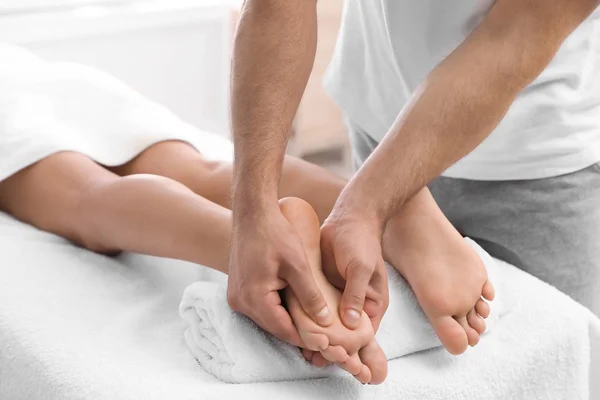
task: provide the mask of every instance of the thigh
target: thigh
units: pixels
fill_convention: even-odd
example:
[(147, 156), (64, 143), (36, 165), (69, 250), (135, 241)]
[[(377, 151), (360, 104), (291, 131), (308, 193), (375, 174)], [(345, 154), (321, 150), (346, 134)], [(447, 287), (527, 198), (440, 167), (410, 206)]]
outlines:
[(81, 154), (70, 152), (62, 152), (50, 156), (13, 175), (0, 183), (0, 209), (23, 221), (39, 228), (62, 236), (79, 243), (79, 221), (80, 217), (78, 213), (81, 194), (89, 185), (102, 180), (118, 178), (113, 174)]
[(504, 260), (551, 284), (600, 315), (600, 170), (597, 165), (568, 175), (544, 179), (524, 181), (484, 182), (445, 178), (439, 178), (430, 185), (433, 194), (443, 211), (462, 234), (479, 241), (486, 250), (496, 257)]

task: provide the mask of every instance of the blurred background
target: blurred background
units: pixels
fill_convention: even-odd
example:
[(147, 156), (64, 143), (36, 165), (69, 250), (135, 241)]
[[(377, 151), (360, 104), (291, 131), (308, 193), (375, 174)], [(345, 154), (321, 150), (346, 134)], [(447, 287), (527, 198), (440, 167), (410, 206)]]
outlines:
[[(2, 42), (19, 45), (48, 60), (72, 61), (93, 66), (112, 74), (145, 96), (167, 106), (186, 121), (201, 128), (229, 138), (229, 74), (232, 43), (242, 1), (238, 0), (0, 0), (0, 37)], [(342, 0), (318, 1), (319, 13), (319, 45), (313, 72), (296, 118), (288, 152), (326, 167), (346, 177), (350, 174), (348, 141), (341, 113), (323, 90), (321, 81), (332, 54), (340, 24)]]

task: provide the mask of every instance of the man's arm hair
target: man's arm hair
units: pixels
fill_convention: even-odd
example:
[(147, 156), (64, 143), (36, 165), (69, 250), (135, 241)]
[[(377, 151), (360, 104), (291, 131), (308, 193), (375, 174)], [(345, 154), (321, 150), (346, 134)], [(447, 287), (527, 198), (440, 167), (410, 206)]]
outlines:
[(341, 198), (358, 209), (371, 211), (371, 217), (383, 226), (397, 212), (404, 202), (450, 166), (478, 146), (498, 125), (519, 93), (543, 72), (570, 33), (598, 7), (600, 0), (498, 0), (481, 23), (463, 43), (433, 70), (403, 110), (386, 137), (346, 188)]
[(247, 206), (257, 210), (266, 207), (277, 207), (277, 194), (283, 159), (294, 118), (311, 72), (316, 51), (317, 29), (316, 0), (245, 0), (235, 40), (232, 68), (231, 111), (232, 129), (235, 147), (234, 187), (233, 201), (234, 211)]

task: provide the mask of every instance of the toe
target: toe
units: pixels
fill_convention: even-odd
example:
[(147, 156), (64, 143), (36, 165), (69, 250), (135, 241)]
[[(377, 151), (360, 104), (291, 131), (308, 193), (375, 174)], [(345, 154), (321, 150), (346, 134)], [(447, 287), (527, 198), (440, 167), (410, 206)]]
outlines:
[(490, 301), (494, 300), (495, 296), (495, 291), (494, 287), (490, 281), (488, 280), (483, 287), (482, 292), (482, 296), (486, 299)]
[(381, 384), (386, 379), (388, 370), (388, 365), (386, 357), (383, 351), (376, 341), (372, 340), (364, 347), (359, 352), (360, 361), (365, 364), (368, 368), (370, 370), (371, 376), (370, 384)]
[(327, 349), (322, 351), (321, 353), (325, 360), (334, 363), (342, 363), (347, 360), (349, 356), (345, 349), (341, 346), (329, 346)]
[(469, 324), (466, 317), (462, 317), (457, 319), (458, 322), (463, 329), (466, 334), (468, 343), (468, 345), (472, 347), (478, 344), (479, 340), (479, 335)]
[(470, 326), (480, 335), (484, 333), (486, 328), (486, 325), (484, 319), (479, 316), (475, 310), (476, 309), (472, 309), (467, 315), (467, 321)]
[(489, 304), (484, 301), (485, 300), (479, 299), (475, 306), (475, 310), (480, 316), (484, 318), (488, 318), (490, 314), (490, 308)]
[(355, 375), (355, 378), (364, 384), (370, 383), (372, 376), (370, 371), (368, 367), (364, 365), (362, 365), (361, 369), (359, 373), (360, 374)]
[(465, 329), (453, 318), (449, 316), (439, 317), (430, 319), (432, 326), (439, 338), (441, 342), (448, 352), (454, 355), (458, 355), (466, 351), (468, 344), (468, 338)]
[(301, 349), (303, 357), (304, 357), (306, 361), (311, 362), (315, 353), (314, 351), (306, 349)]
[(320, 352), (315, 352), (312, 359), (312, 364), (315, 366), (320, 368), (323, 367), (330, 365), (331, 363), (327, 360), (324, 357)]
[(351, 355), (345, 362), (338, 364), (340, 367), (354, 376), (356, 376), (360, 374), (363, 366), (364, 366), (360, 360), (358, 354)]
[(329, 347), (329, 338), (324, 334), (311, 332), (300, 330), (299, 332), (302, 339), (307, 348), (311, 350), (318, 351), (326, 349)]

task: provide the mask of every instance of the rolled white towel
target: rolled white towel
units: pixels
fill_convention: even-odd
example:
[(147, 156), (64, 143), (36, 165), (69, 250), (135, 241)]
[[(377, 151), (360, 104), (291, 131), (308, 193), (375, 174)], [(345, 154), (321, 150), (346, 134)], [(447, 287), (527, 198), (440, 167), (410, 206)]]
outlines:
[[(180, 315), (189, 325), (184, 334), (186, 342), (194, 356), (205, 370), (221, 380), (232, 383), (245, 383), (294, 380), (326, 377), (345, 373), (335, 367), (317, 368), (306, 362), (297, 348), (281, 341), (261, 329), (248, 318), (232, 311), (227, 302), (226, 287), (223, 283), (197, 282), (186, 288), (180, 307)], [(388, 266), (390, 297), (390, 304), (377, 334), (377, 340), (389, 360), (416, 352), (442, 346), (419, 305), (409, 285), (394, 269)], [(467, 238), (467, 242), (482, 258), (497, 294), (491, 307), (492, 311), (487, 321), (487, 333), (494, 328), (499, 318), (513, 308), (508, 305), (516, 299), (502, 299), (502, 275), (498, 264), (476, 243)]]

